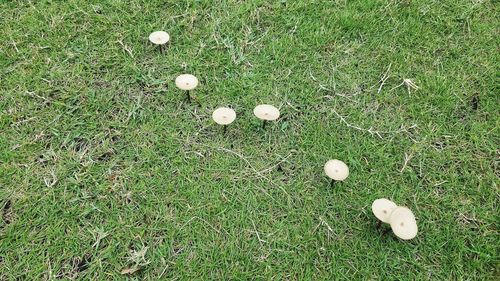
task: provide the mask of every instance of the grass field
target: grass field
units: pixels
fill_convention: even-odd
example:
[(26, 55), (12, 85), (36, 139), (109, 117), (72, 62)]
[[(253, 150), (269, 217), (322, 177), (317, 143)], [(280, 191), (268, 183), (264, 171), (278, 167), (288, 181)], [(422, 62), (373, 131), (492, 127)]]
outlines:
[[(0, 1), (0, 280), (93, 279), (167, 279), (194, 280), (208, 279), (309, 280), (369, 279), (392, 280), (494, 280), (499, 274), (498, 198), (500, 133), (498, 84), (499, 16), (498, 1), (478, 0), (228, 1), (4, 1)], [(383, 196), (414, 210), (420, 231), (416, 238), (407, 242), (376, 230), (370, 203)], [(325, 162), (336, 157), (350, 165), (350, 178), (331, 187), (322, 170)], [(188, 104), (173, 82), (180, 73), (192, 73), (200, 79), (200, 87), (192, 93), (198, 102)], [(283, 116), (263, 130), (251, 111), (259, 102), (279, 106)], [(233, 107), (239, 116), (226, 133), (210, 119), (212, 111), (220, 105)], [(171, 34), (171, 43), (164, 55), (148, 42), (150, 32), (163, 29)], [(411, 80), (419, 89), (406, 86)]]

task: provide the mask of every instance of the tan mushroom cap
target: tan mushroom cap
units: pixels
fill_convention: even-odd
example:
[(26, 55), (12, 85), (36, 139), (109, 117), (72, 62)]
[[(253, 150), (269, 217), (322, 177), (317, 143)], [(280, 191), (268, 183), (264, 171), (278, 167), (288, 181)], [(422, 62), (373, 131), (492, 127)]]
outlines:
[(253, 111), (254, 115), (258, 118), (262, 120), (272, 121), (278, 119), (280, 115), (280, 114), (279, 110), (275, 107), (271, 105), (266, 104), (262, 104), (256, 106)]
[(332, 179), (338, 181), (342, 181), (346, 179), (348, 177), (349, 173), (349, 169), (347, 165), (342, 161), (336, 159), (327, 161), (324, 167), (324, 170), (327, 176)]
[(149, 39), (153, 44), (160, 45), (166, 44), (169, 41), (170, 37), (168, 33), (163, 31), (155, 31), (149, 35)]
[(385, 223), (390, 223), (390, 218), (391, 214), (393, 211), (397, 206), (395, 203), (387, 199), (383, 198), (379, 199), (376, 199), (372, 204), (372, 211), (375, 216), (381, 221)]
[(418, 231), (417, 223), (413, 214), (411, 210), (406, 207), (397, 207), (392, 211), (390, 218), (390, 224), (393, 231), (396, 236), (404, 240), (408, 240), (413, 238), (417, 235)]
[(188, 74), (181, 74), (183, 75), (179, 75), (175, 80), (175, 83), (178, 88), (182, 90), (192, 90), (196, 88), (198, 84), (198, 79), (194, 75)]
[(234, 110), (230, 108), (224, 107), (220, 107), (215, 110), (212, 115), (213, 120), (218, 124), (223, 125), (227, 125), (232, 123), (236, 118), (236, 114)]

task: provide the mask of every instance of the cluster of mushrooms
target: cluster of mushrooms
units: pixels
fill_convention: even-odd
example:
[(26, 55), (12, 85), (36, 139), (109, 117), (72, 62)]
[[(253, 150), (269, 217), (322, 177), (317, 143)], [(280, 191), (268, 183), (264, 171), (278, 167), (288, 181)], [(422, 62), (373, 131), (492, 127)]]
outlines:
[[(417, 235), (418, 230), (415, 218), (411, 210), (405, 207), (398, 206), (393, 202), (387, 199), (383, 198), (374, 201), (372, 205), (372, 210), (374, 214), (379, 220), (377, 228), (380, 228), (382, 222), (390, 224), (391, 228), (396, 236), (404, 240), (408, 240), (413, 238)], [(340, 181), (344, 181), (349, 175), (349, 167), (341, 160), (334, 159), (326, 162), (324, 169), (325, 173), (331, 180), (331, 186)], [(280, 117), (280, 113), (279, 109), (271, 105), (266, 104), (256, 105), (253, 111), (254, 115), (262, 121), (262, 128), (264, 129), (267, 122), (276, 120)], [(223, 126), (224, 134), (227, 130), (227, 126), (236, 120), (236, 113), (233, 109), (226, 107), (219, 107), (213, 111), (212, 118), (216, 123)], [(197, 87), (199, 82), (196, 76), (189, 74), (181, 74), (175, 80), (176, 86), (180, 89), (186, 91), (187, 102), (191, 102), (191, 98), (190, 91)], [(164, 46), (169, 42), (170, 38), (169, 34), (163, 31), (156, 31), (150, 34), (149, 39), (153, 44), (158, 45), (161, 53), (164, 53)], [(389, 229), (383, 233), (388, 232)]]
[[(416, 221), (414, 216), (411, 210), (406, 207), (398, 206), (393, 202), (384, 198), (374, 200), (372, 206), (372, 210), (374, 214), (379, 220), (377, 227), (378, 229), (382, 222), (390, 224), (391, 229), (396, 236), (404, 240), (409, 240), (413, 238), (417, 235), (418, 229)], [(388, 230), (383, 233), (387, 233)]]
[[(417, 235), (418, 229), (415, 218), (411, 210), (406, 207), (398, 206), (393, 202), (385, 198), (381, 198), (374, 201), (372, 205), (372, 212), (378, 220), (377, 229), (381, 227), (382, 222), (390, 224), (391, 228), (386, 230), (384, 233), (385, 234), (391, 229), (396, 236), (404, 240), (408, 240), (412, 239)], [(348, 166), (341, 160), (334, 159), (335, 160), (328, 160), (324, 167), (325, 174), (331, 179), (331, 186), (337, 181), (343, 181), (348, 177), (349, 173)]]
[[(262, 128), (265, 128), (267, 121), (277, 120), (279, 118), (280, 114), (279, 110), (274, 106), (265, 104), (262, 104), (255, 107), (253, 112), (256, 117), (262, 120)], [(186, 91), (186, 98), (189, 103), (191, 100), (190, 91), (195, 89), (198, 85), (199, 82), (196, 76), (189, 74), (182, 74), (175, 78), (175, 85), (180, 89)], [(236, 113), (233, 109), (226, 107), (220, 107), (215, 110), (212, 115), (213, 120), (218, 124), (224, 126), (224, 133), (227, 129), (226, 126), (232, 123), (236, 118)], [(170, 35), (164, 31), (156, 31), (151, 33), (149, 37), (150, 42), (159, 46), (160, 53), (164, 53), (164, 47), (170, 40)]]

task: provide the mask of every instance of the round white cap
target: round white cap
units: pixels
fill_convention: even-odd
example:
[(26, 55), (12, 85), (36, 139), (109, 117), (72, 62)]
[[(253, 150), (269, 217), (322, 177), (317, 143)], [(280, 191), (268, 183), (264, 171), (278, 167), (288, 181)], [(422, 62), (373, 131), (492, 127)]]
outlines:
[(149, 40), (154, 44), (161, 45), (165, 44), (169, 41), (170, 37), (168, 33), (163, 31), (155, 31), (149, 35)]
[(408, 240), (413, 238), (417, 235), (418, 229), (415, 218), (411, 210), (405, 207), (396, 207), (391, 214), (390, 219), (390, 224), (393, 231), (396, 236), (404, 240)]
[(183, 75), (179, 75), (175, 80), (175, 83), (178, 88), (182, 90), (192, 90), (196, 88), (198, 84), (198, 79), (194, 75), (188, 74), (181, 74)]
[(258, 118), (262, 120), (272, 121), (278, 119), (280, 115), (280, 114), (279, 110), (275, 107), (271, 105), (263, 104), (256, 106), (253, 111), (254, 115)]
[(236, 118), (236, 114), (234, 110), (230, 108), (222, 107), (220, 107), (215, 110), (212, 115), (213, 120), (218, 124), (223, 125), (227, 125), (233, 122)]
[(379, 199), (377, 199), (373, 202), (372, 207), (373, 214), (381, 221), (385, 223), (390, 223), (390, 217), (392, 212), (397, 206), (395, 203), (387, 199), (383, 198)]
[(349, 169), (347, 165), (342, 161), (334, 159), (335, 160), (330, 160), (325, 164), (324, 169), (325, 172), (328, 177), (334, 180), (338, 181), (342, 181), (346, 179), (348, 177), (349, 173)]

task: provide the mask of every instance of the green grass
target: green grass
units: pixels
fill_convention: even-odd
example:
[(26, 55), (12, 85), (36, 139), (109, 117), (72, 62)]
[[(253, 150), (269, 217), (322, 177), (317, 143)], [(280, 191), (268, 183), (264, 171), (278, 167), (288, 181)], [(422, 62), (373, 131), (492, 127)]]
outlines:
[[(337, 280), (342, 279), (419, 280), (481, 280), (498, 278), (499, 253), (498, 224), (499, 129), (498, 66), (498, 1), (460, 0), (250, 1), (0, 1), (0, 208), (0, 280), (89, 279), (209, 279)], [(384, 196), (415, 211), (420, 232), (416, 239), (405, 242), (377, 232), (370, 206), (373, 200)], [(351, 176), (331, 189), (321, 167), (332, 157), (345, 161), (350, 166)], [(185, 103), (183, 94), (173, 85), (176, 75), (188, 72), (200, 77), (200, 86), (194, 93), (200, 105)], [(272, 103), (283, 111), (280, 120), (261, 130), (251, 111), (257, 103)], [(211, 113), (217, 106), (232, 106), (239, 116), (226, 135), (211, 121)], [(163, 29), (171, 34), (171, 45), (163, 56), (146, 40), (150, 32)], [(420, 89), (408, 91), (402, 82), (410, 78)], [(121, 275), (122, 269), (139, 268), (133, 275)], [(386, 71), (389, 75), (379, 92), (380, 81)]]

